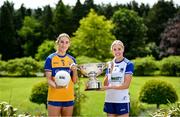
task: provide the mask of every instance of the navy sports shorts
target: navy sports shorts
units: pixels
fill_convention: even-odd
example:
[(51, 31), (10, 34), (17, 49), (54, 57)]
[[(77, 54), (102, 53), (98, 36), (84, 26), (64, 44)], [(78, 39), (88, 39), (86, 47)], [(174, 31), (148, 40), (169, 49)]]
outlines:
[(48, 101), (48, 105), (57, 106), (65, 107), (72, 106), (74, 105), (74, 101), (62, 101), (64, 102), (60, 101)]
[(121, 115), (126, 114), (130, 112), (130, 103), (113, 103), (105, 102), (104, 107), (104, 112), (111, 114), (116, 114)]

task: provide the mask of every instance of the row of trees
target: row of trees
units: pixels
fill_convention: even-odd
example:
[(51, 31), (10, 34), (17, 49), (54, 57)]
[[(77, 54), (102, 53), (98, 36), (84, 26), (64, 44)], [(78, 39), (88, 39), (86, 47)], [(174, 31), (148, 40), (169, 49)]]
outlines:
[(42, 8), (32, 9), (28, 9), (23, 6), (23, 3), (19, 9), (14, 9), (14, 5), (7, 0), (0, 9), (0, 52), (3, 60), (13, 59), (14, 58), (28, 56), (35, 57), (39, 46), (46, 40), (54, 40), (60, 33), (65, 32), (72, 36), (72, 42), (73, 46), (69, 52), (76, 56), (83, 55), (96, 58), (100, 60), (106, 59), (111, 55), (107, 52), (113, 39), (120, 39), (125, 43), (126, 51), (126, 56), (131, 59), (138, 57), (142, 57), (151, 54), (157, 58), (170, 55), (180, 55), (179, 46), (179, 32), (180, 26), (179, 24), (180, 20), (178, 12), (180, 11), (179, 6), (174, 4), (173, 1), (167, 2), (169, 1), (160, 0), (150, 8), (148, 4), (146, 5), (142, 3), (141, 5), (134, 1), (127, 4), (117, 4), (113, 6), (110, 4), (104, 4), (98, 5), (94, 4), (93, 0), (86, 0), (83, 4), (78, 0), (77, 1), (75, 6), (65, 5), (62, 0), (59, 0), (55, 8), (51, 8), (49, 5)]

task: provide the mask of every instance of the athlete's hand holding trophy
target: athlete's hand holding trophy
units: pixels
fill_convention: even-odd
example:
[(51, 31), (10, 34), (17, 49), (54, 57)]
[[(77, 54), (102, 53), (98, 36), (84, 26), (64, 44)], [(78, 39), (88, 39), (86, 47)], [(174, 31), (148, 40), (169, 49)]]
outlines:
[(106, 63), (87, 63), (89, 64), (84, 64), (78, 65), (78, 70), (80, 70), (82, 74), (88, 77), (89, 79), (87, 83), (86, 82), (86, 86), (85, 90), (101, 90), (102, 86), (102, 83), (98, 80), (97, 76), (98, 76), (103, 73), (103, 71), (106, 67)]

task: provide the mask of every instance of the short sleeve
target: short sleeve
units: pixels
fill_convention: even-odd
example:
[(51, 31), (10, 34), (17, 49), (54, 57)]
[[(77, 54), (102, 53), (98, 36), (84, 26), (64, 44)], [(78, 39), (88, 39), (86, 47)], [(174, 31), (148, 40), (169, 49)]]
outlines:
[(45, 62), (44, 69), (46, 71), (52, 71), (51, 58), (48, 57)]
[(133, 74), (134, 70), (134, 66), (132, 62), (128, 62), (126, 69), (125, 74)]

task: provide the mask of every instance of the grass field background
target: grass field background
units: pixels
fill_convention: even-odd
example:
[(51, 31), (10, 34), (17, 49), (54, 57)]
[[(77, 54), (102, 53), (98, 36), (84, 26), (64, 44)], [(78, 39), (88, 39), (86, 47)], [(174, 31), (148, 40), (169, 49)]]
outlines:
[[(39, 82), (46, 80), (45, 78), (2, 78), (1, 76), (0, 81), (0, 102), (5, 101), (9, 103), (14, 107), (18, 108), (18, 113), (25, 113), (23, 112), (29, 113), (33, 115), (37, 115), (46, 114), (47, 112), (44, 105), (40, 105), (32, 103), (29, 101), (29, 97), (31, 93), (32, 86)], [(81, 108), (81, 115), (84, 116), (105, 116), (107, 115), (103, 112), (103, 108), (105, 92), (103, 91), (84, 91), (84, 82), (88, 79), (80, 78), (83, 81), (81, 89), (83, 92), (87, 97), (86, 101), (82, 103)], [(130, 88), (130, 92), (131, 98), (137, 100), (138, 98), (139, 92), (144, 83), (152, 79), (158, 79), (166, 81), (172, 84), (176, 90), (179, 98), (180, 98), (180, 77), (172, 77), (158, 76), (154, 76), (152, 77), (133, 77)], [(156, 105), (153, 105), (143, 104), (143, 108), (146, 110), (140, 115), (147, 115), (149, 111), (154, 110), (156, 109)], [(102, 80), (102, 76), (98, 79)], [(167, 107), (165, 106), (160, 106), (163, 107)]]

